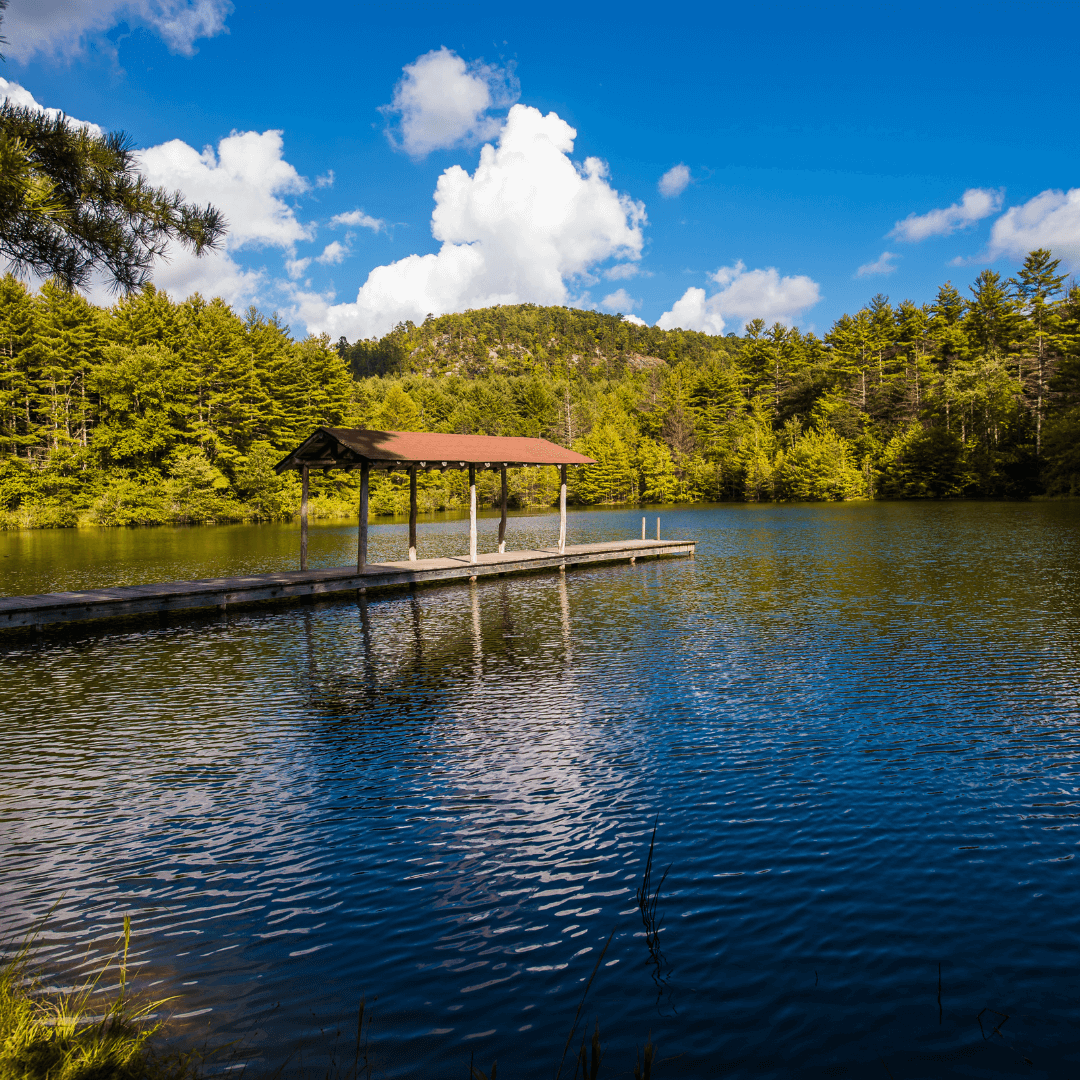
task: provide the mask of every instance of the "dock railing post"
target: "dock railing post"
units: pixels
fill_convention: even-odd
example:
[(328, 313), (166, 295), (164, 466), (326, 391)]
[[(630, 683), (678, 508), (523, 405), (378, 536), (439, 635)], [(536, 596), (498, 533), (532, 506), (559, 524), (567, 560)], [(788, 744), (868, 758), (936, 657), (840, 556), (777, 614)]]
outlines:
[(661, 518), (657, 517), (656, 534), (656, 538), (658, 542), (660, 539), (660, 519)]
[(559, 542), (559, 555), (565, 554), (566, 530), (567, 475), (567, 466), (564, 464), (560, 466), (560, 519)]
[(475, 564), (477, 561), (477, 498), (475, 465), (470, 463), (469, 468), (470, 500), (470, 533), (469, 562)]
[(368, 533), (369, 472), (370, 466), (368, 462), (364, 462), (361, 466), (361, 481), (359, 507), (358, 551), (357, 566), (358, 572), (363, 573), (367, 563)]
[(641, 537), (643, 541), (646, 539), (646, 518), (647, 517), (643, 516), (642, 521), (642, 535)]
[(409, 532), (409, 561), (417, 561), (417, 466), (413, 464), (410, 468), (410, 509)]
[(507, 499), (508, 495), (507, 486), (507, 474), (505, 462), (501, 467), (501, 516), (498, 537), (498, 552), (501, 554), (505, 552), (505, 537), (507, 521)]
[(309, 488), (309, 469), (307, 465), (301, 467), (301, 493), (300, 516), (300, 571), (306, 571), (308, 567), (308, 510)]

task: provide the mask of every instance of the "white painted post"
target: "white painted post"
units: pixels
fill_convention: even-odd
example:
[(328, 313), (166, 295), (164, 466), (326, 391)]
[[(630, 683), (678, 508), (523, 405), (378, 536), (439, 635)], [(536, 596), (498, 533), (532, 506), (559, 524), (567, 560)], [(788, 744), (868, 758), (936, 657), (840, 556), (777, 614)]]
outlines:
[(301, 494), (300, 519), (300, 571), (306, 571), (308, 567), (308, 510), (309, 488), (309, 468), (305, 465), (301, 470), (302, 489)]
[(414, 464), (410, 469), (410, 507), (409, 538), (409, 561), (417, 561), (417, 468)]
[(559, 543), (559, 555), (565, 554), (566, 530), (567, 475), (567, 467), (565, 464), (560, 467), (560, 520)]
[(361, 466), (361, 483), (359, 509), (358, 556), (357, 562), (358, 572), (364, 572), (367, 561), (368, 535), (369, 472), (370, 466), (368, 462), (364, 462)]
[(505, 553), (505, 538), (507, 519), (507, 504), (508, 496), (506, 467), (505, 463), (501, 467), (501, 515), (498, 538), (498, 551), (500, 554)]
[(470, 463), (469, 468), (470, 498), (470, 563), (476, 564), (477, 560), (477, 495), (475, 471), (475, 466)]
[(642, 535), (641, 537), (643, 541), (646, 539), (646, 517), (643, 516), (642, 521)]

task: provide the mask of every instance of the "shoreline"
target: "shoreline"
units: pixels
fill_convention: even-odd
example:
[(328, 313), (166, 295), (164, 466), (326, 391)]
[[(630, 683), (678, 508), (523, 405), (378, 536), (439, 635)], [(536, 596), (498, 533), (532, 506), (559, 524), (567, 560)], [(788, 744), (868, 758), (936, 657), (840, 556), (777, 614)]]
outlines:
[[(567, 504), (575, 512), (599, 512), (623, 510), (636, 510), (670, 512), (681, 509), (721, 506), (810, 506), (868, 504), (1053, 504), (1079, 502), (1080, 495), (1054, 495), (1036, 494), (1017, 498), (980, 496), (933, 498), (858, 498), (839, 500), (788, 499), (780, 500), (711, 500), (664, 503), (617, 503)], [(0, 515), (0, 533), (132, 529), (279, 524), (299, 523), (299, 514), (266, 516), (256, 514), (233, 517), (188, 518), (180, 517), (171, 520), (139, 522), (99, 522), (80, 516), (77, 520), (63, 522), (49, 521), (33, 524), (11, 523), (16, 511)], [(453, 520), (468, 516), (467, 504), (453, 505), (419, 511), (426, 520)], [(324, 513), (312, 512), (311, 523), (355, 524), (359, 517), (354, 513)], [(558, 512), (556, 507), (543, 502), (508, 509), (511, 516), (527, 516)], [(387, 513), (372, 513), (368, 521), (374, 525), (407, 523), (409, 514), (396, 511)], [(499, 508), (478, 508), (478, 518), (499, 517)]]

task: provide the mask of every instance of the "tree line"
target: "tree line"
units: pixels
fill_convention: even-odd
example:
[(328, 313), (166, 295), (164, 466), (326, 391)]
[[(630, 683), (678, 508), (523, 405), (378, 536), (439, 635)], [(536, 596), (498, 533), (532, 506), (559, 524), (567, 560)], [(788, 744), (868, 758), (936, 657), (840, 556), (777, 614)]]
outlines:
[[(149, 285), (103, 308), (50, 280), (35, 294), (10, 274), (0, 281), (0, 523), (9, 527), (281, 518), (298, 511), (297, 479), (273, 474), (273, 464), (318, 425), (544, 437), (587, 453), (598, 464), (570, 473), (570, 499), (578, 504), (893, 498), (1027, 497), (1080, 494), (1080, 291), (1048, 251), (1037, 250), (1010, 280), (985, 269), (965, 293), (948, 283), (924, 306), (879, 295), (856, 314), (842, 316), (823, 337), (757, 319), (739, 336), (661, 330), (591, 311), (528, 304), (490, 308), (402, 324), (379, 340), (331, 343), (325, 336), (296, 340), (278, 318), (193, 296), (177, 304)], [(314, 514), (355, 514), (357, 476), (334, 472), (313, 478)], [(512, 470), (510, 496), (517, 506), (550, 505), (557, 495), (554, 469)], [(460, 507), (467, 499), (463, 474), (423, 475), (419, 495), (424, 510)], [(408, 490), (400, 477), (377, 476), (372, 487), (373, 514), (407, 511)], [(495, 502), (497, 478), (482, 474), (480, 497)]]

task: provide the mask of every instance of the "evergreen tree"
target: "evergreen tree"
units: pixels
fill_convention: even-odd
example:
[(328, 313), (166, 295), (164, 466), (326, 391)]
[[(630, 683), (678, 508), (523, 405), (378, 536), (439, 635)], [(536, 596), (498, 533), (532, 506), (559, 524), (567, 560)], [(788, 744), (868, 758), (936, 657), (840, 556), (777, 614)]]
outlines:
[(1016, 279), (1011, 282), (1016, 300), (1025, 318), (1020, 331), (1021, 349), (1018, 359), (1018, 378), (1022, 386), (1025, 382), (1022, 365), (1026, 354), (1034, 364), (1034, 406), (1036, 437), (1035, 455), (1040, 456), (1045, 393), (1051, 373), (1050, 364), (1059, 346), (1056, 334), (1060, 326), (1060, 319), (1050, 303), (1051, 298), (1060, 292), (1066, 275), (1056, 273), (1061, 261), (1052, 259), (1050, 250), (1038, 249), (1029, 253)]
[(216, 246), (226, 231), (222, 214), (211, 206), (201, 208), (185, 203), (180, 194), (149, 186), (137, 170), (132, 143), (122, 132), (99, 136), (59, 115), (55, 116), (7, 102), (0, 103), (0, 254), (19, 271), (54, 277), (67, 289), (87, 284), (94, 270), (104, 273), (117, 288), (130, 292), (147, 282), (155, 259), (164, 254), (170, 241), (180, 243), (200, 255)]
[(31, 430), (31, 407), (32, 385), (30, 348), (37, 337), (37, 307), (25, 286), (9, 274), (0, 279), (0, 454), (16, 455), (20, 450), (34, 444), (35, 437)]
[[(752, 321), (742, 337), (663, 331), (595, 312), (523, 304), (471, 311), (401, 325), (360, 351), (366, 356), (395, 355), (393, 373), (355, 377), (357, 347), (315, 336), (296, 341), (279, 319), (252, 310), (240, 317), (221, 301), (193, 296), (178, 304), (150, 286), (100, 309), (52, 282), (33, 295), (11, 275), (0, 281), (0, 526), (143, 523), (287, 515), (297, 510), (297, 479), (273, 475), (274, 462), (319, 424), (506, 435), (538, 435), (584, 450), (598, 465), (570, 472), (570, 498), (585, 503), (726, 499), (940, 498), (1080, 493), (1080, 288), (1067, 289), (1052, 254), (1036, 250), (1010, 284), (989, 270), (978, 277), (969, 302), (948, 282), (928, 307), (876, 297), (854, 316), (842, 316), (825, 336)], [(311, 477), (313, 514), (355, 514), (357, 476), (338, 472)], [(552, 505), (559, 495), (554, 469), (510, 471), (509, 490), (514, 505)], [(420, 479), (421, 507), (431, 510), (465, 505), (468, 491), (460, 474), (435, 472)], [(400, 478), (379, 477), (372, 490), (372, 512), (403, 512), (409, 499)], [(479, 485), (483, 501), (497, 500), (498, 478), (485, 472)]]

